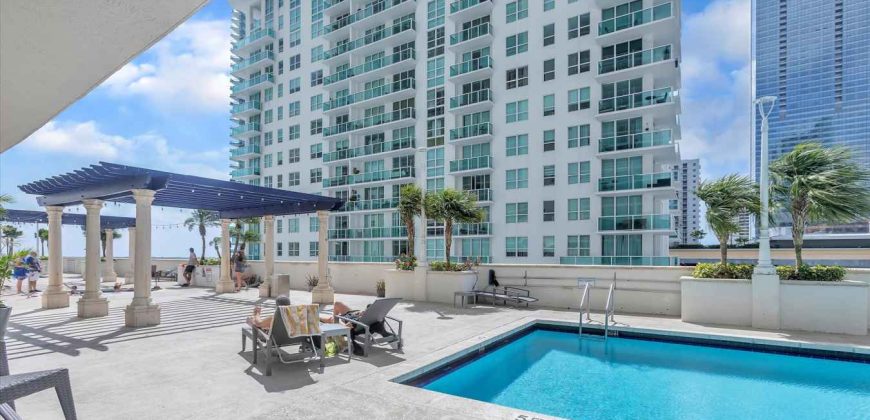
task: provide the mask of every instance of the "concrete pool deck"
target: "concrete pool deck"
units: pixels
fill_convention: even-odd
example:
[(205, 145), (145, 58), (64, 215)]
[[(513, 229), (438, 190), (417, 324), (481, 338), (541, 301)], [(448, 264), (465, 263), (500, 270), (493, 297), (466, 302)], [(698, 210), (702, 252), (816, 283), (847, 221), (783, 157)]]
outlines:
[[(401, 302), (391, 314), (404, 321), (405, 345), (402, 351), (377, 346), (367, 358), (356, 356), (348, 363), (344, 357), (328, 359), (322, 374), (315, 363), (275, 364), (272, 377), (265, 377), (258, 366), (250, 366), (251, 350), (241, 354), (240, 328), (255, 305), (262, 302), (255, 289), (236, 294), (217, 295), (210, 289), (180, 288), (163, 281), (164, 290), (153, 292), (153, 298), (162, 307), (162, 325), (131, 330), (125, 327), (123, 310), (133, 295), (127, 292), (105, 294), (111, 304), (108, 318), (80, 319), (75, 316), (75, 296), (68, 309), (39, 310), (39, 299), (20, 296), (3, 296), (14, 309), (7, 336), (11, 373), (62, 367), (69, 368), (79, 418), (93, 419), (114, 418), (156, 419), (226, 418), (315, 418), (454, 419), (467, 418), (486, 419), (553, 418), (519, 410), (432, 392), (391, 382), (394, 378), (418, 370), (448, 356), (537, 320), (577, 322), (578, 312), (544, 308), (519, 309), (481, 305), (463, 308), (424, 302)], [(743, 340), (773, 340), (777, 342), (870, 353), (870, 336), (857, 336), (741, 329), (683, 323), (677, 318), (615, 314), (618, 327), (675, 331), (705, 335), (728, 335)], [(16, 401), (19, 412), (26, 419), (55, 419), (61, 415), (55, 393), (47, 391)], [(376, 297), (336, 294), (336, 299), (360, 309)], [(310, 294), (304, 291), (291, 291), (291, 302), (310, 303)], [(601, 320), (601, 314), (593, 314), (593, 320)]]

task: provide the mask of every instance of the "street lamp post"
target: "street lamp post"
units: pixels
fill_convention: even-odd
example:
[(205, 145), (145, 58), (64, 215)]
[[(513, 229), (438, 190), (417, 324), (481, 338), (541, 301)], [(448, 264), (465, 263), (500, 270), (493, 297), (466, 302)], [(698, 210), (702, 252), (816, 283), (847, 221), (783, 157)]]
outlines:
[(759, 254), (757, 264), (752, 275), (752, 324), (753, 328), (780, 329), (780, 283), (779, 278), (771, 262), (769, 232), (769, 183), (768, 118), (775, 105), (776, 96), (764, 96), (755, 100), (754, 104), (758, 109), (762, 119), (761, 136), (761, 156), (759, 180), (760, 198), (760, 213)]

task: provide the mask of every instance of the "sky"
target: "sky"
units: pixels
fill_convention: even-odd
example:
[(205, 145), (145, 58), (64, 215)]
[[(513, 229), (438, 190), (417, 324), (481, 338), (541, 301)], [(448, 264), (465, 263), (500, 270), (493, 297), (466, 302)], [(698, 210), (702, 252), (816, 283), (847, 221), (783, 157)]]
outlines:
[[(19, 144), (0, 155), (0, 193), (11, 194), (16, 201), (10, 208), (39, 210), (35, 199), (19, 191), (16, 186), (45, 177), (74, 170), (99, 160), (228, 180), (229, 128), (230, 7), (226, 0), (212, 0), (190, 19)], [(751, 125), (750, 0), (683, 0), (682, 20), (681, 155), (684, 159), (701, 158), (703, 180), (735, 172), (748, 174)], [(189, 210), (154, 208), (152, 223), (156, 226), (152, 234), (154, 258), (185, 255), (188, 247), (200, 248), (198, 234), (177, 226), (189, 215)], [(79, 227), (65, 227), (63, 233), (64, 256), (84, 256), (84, 237)], [(109, 204), (101, 214), (134, 216), (134, 206)], [(34, 226), (23, 226), (22, 246), (35, 247)], [(115, 255), (127, 256), (126, 234), (115, 243)], [(78, 207), (67, 210), (84, 214), (84, 208)], [(219, 233), (212, 229), (208, 238)]]

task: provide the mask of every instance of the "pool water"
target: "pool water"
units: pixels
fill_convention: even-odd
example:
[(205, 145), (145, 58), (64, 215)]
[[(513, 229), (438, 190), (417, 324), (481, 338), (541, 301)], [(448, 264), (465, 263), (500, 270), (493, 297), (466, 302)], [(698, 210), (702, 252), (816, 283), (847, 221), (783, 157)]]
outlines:
[(420, 386), (426, 389), (539, 413), (576, 419), (870, 419), (870, 364), (863, 363), (628, 338), (610, 337), (606, 342), (600, 337), (586, 337), (579, 339), (576, 333), (537, 329)]

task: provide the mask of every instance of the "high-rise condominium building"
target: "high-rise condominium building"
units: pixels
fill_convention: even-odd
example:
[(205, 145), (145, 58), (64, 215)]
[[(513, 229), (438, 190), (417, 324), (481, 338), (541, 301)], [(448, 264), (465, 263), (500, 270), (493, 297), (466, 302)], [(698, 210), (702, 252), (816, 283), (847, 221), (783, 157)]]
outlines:
[(695, 193), (700, 182), (700, 163), (699, 159), (687, 159), (674, 166), (674, 173), (677, 180), (678, 189), (677, 196), (676, 238), (673, 242), (681, 244), (695, 244), (700, 243), (700, 240), (692, 237), (691, 233), (701, 228), (701, 220), (700, 201)]
[[(675, 145), (679, 136), (680, 38), (679, 1), (555, 0), (230, 0), (234, 8), (232, 118), (239, 124), (232, 129), (233, 180), (338, 197), (347, 201), (343, 209), (330, 215), (330, 258), (337, 261), (391, 261), (406, 251), (405, 230), (395, 210), (401, 186), (415, 182), (428, 192), (450, 187), (473, 194), (487, 215), (484, 222), (454, 227), (454, 257), (494, 262), (588, 264), (668, 264), (668, 237), (674, 228), (669, 217), (669, 201), (677, 197), (670, 168), (679, 160)], [(278, 258), (293, 259), (317, 255), (315, 217), (280, 217), (276, 223)], [(428, 223), (425, 249), (429, 258), (444, 258), (444, 226)]]
[[(870, 166), (870, 103), (867, 99), (870, 88), (870, 24), (870, 0), (755, 0), (754, 17), (755, 90), (758, 97), (770, 95), (777, 96), (778, 100), (769, 120), (769, 149), (771, 161), (790, 151), (799, 143), (811, 141), (850, 147), (857, 162), (864, 167)], [(816, 226), (808, 229), (807, 233), (868, 233), (868, 221), (860, 221), (852, 224), (836, 226)], [(753, 169), (757, 180), (760, 163), (760, 121), (757, 117), (756, 121)], [(781, 230), (790, 237), (790, 229)]]

